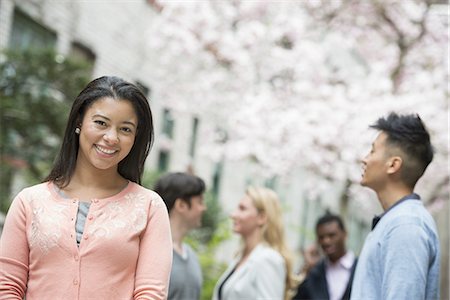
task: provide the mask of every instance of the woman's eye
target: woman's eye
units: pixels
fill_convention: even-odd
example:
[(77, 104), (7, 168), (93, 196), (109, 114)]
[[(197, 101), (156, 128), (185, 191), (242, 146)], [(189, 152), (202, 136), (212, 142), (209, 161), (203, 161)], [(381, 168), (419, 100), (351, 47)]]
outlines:
[(100, 120), (96, 120), (93, 122), (99, 125), (104, 126), (106, 125), (106, 122)]
[(123, 131), (127, 133), (131, 133), (132, 131), (132, 129), (127, 127), (123, 127), (125, 128), (122, 128), (122, 132)]

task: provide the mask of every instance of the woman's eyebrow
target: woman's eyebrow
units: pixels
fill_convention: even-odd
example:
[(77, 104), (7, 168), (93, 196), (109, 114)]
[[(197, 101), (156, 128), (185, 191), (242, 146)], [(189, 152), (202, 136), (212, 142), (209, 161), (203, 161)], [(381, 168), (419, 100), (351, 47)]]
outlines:
[[(112, 121), (109, 118), (103, 115), (100, 114), (96, 114), (92, 116), (92, 118), (99, 117), (104, 119), (108, 121)], [(134, 122), (130, 121), (123, 121), (122, 123), (130, 125), (134, 127), (136, 127), (136, 124)]]

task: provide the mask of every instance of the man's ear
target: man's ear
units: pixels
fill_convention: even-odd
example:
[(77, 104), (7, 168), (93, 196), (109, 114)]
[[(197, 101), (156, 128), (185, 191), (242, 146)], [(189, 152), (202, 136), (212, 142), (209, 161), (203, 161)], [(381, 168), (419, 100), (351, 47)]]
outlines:
[(402, 166), (403, 165), (403, 161), (401, 157), (399, 156), (394, 156), (388, 159), (388, 166), (387, 173), (389, 174), (393, 174), (398, 172)]
[(182, 211), (183, 210), (187, 207), (187, 203), (180, 198), (177, 198), (174, 203), (174, 204), (173, 208), (178, 211)]

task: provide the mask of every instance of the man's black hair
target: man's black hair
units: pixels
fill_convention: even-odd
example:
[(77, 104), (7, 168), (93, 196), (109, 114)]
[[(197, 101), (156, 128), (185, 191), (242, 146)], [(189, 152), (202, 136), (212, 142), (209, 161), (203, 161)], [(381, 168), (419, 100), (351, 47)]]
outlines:
[(316, 231), (317, 231), (319, 226), (333, 222), (336, 222), (341, 230), (345, 232), (346, 232), (346, 230), (343, 221), (340, 216), (327, 212), (326, 214), (322, 216), (317, 220), (316, 227)]
[(385, 118), (379, 118), (376, 123), (370, 126), (370, 127), (384, 132), (387, 136), (387, 145), (393, 147), (398, 148), (405, 155), (401, 155), (403, 162), (400, 175), (404, 183), (413, 188), (419, 179), (423, 174), (433, 158), (434, 151), (430, 140), (430, 136), (424, 124), (418, 114), (400, 115), (392, 112)]
[(189, 174), (180, 172), (170, 173), (160, 178), (155, 185), (154, 190), (156, 192), (162, 197), (166, 205), (169, 212), (171, 211), (175, 203), (176, 199), (181, 199), (187, 203), (190, 208), (191, 202), (191, 197), (196, 196), (202, 195), (205, 190), (205, 185), (204, 181), (200, 178), (194, 175)]

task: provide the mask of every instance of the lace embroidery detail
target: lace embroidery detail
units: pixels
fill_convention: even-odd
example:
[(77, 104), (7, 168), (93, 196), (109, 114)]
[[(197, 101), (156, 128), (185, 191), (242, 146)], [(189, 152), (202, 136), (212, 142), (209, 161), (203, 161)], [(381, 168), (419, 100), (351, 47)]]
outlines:
[(122, 199), (110, 202), (102, 209), (101, 216), (98, 216), (95, 220), (89, 227), (88, 234), (98, 237), (110, 238), (118, 230), (129, 232), (138, 233), (144, 229), (147, 223), (148, 213), (148, 195), (137, 193), (129, 193)]
[(31, 230), (29, 239), (30, 247), (36, 246), (41, 250), (43, 254), (47, 254), (49, 250), (57, 245), (62, 235), (62, 226), (67, 214), (68, 206), (63, 204), (48, 203), (48, 199), (52, 197), (49, 192), (43, 192), (41, 193), (37, 193), (29, 200), (32, 210), (32, 215)]

